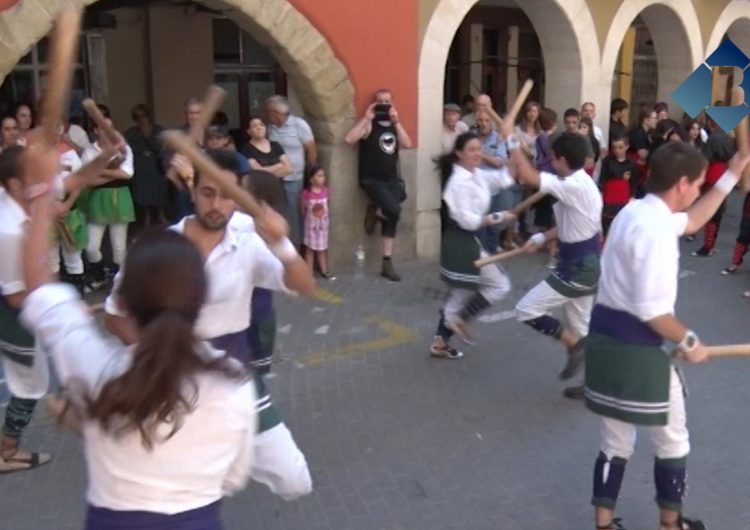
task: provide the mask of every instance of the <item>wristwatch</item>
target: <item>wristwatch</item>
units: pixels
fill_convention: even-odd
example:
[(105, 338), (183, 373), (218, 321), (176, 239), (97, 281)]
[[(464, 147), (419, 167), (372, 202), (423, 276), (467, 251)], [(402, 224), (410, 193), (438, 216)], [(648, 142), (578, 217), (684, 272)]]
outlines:
[(699, 343), (699, 338), (692, 330), (688, 330), (683, 338), (677, 346), (678, 349), (684, 352), (689, 352), (695, 349)]

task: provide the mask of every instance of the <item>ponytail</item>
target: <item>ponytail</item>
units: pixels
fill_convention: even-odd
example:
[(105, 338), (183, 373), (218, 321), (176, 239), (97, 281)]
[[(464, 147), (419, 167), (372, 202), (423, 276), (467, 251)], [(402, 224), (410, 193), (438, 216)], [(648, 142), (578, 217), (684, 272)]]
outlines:
[(441, 187), (443, 191), (453, 170), (453, 165), (458, 162), (458, 158), (455, 152), (451, 151), (452, 152), (444, 154), (439, 157), (434, 159), (437, 169), (440, 175)]

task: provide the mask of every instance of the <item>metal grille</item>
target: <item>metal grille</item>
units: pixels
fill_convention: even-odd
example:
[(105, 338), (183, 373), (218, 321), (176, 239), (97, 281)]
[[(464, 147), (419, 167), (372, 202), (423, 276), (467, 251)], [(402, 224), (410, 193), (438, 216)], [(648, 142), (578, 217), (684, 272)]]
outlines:
[(636, 30), (636, 35), (630, 108), (630, 122), (631, 126), (636, 124), (640, 108), (644, 104), (652, 107), (657, 100), (658, 80), (658, 72), (657, 61), (653, 43), (648, 28), (642, 20), (636, 19), (634, 26)]

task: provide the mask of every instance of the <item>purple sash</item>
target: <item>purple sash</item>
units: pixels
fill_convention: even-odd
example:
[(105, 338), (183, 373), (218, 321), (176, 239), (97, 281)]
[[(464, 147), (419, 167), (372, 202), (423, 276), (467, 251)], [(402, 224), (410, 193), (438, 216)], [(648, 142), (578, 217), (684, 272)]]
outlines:
[(644, 322), (629, 313), (597, 304), (592, 311), (590, 323), (590, 332), (595, 332), (625, 343), (642, 346), (662, 346), (663, 338), (653, 330)]
[(144, 511), (119, 511), (96, 507), (89, 505), (86, 517), (85, 530), (222, 530), (219, 514), (220, 500), (203, 507), (171, 515)]
[(247, 335), (249, 330), (243, 329), (244, 330), (212, 338), (209, 341), (214, 348), (225, 351), (227, 355), (239, 360), (244, 366), (248, 366), (252, 359)]

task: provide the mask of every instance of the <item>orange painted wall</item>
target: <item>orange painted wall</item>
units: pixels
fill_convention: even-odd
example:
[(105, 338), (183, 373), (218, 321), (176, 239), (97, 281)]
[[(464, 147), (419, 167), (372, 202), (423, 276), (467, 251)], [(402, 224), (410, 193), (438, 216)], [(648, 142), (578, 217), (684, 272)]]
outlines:
[(356, 107), (360, 115), (371, 101), (375, 91), (380, 88), (390, 88), (393, 92), (395, 105), (399, 113), (402, 123), (415, 142), (417, 135), (417, 83), (419, 26), (418, 17), (418, 3), (413, 1), (389, 0), (378, 2), (371, 0), (289, 0), (324, 36), (347, 69), (355, 89)]

